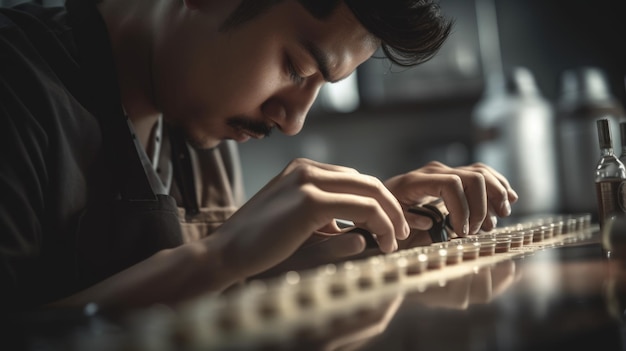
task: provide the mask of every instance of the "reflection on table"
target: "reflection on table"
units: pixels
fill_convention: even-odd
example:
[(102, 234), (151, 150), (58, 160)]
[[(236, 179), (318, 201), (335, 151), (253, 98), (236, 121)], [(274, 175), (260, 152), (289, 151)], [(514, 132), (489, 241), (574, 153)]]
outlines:
[(412, 350), (523, 350), (582, 349), (625, 350), (623, 315), (626, 289), (626, 266), (615, 254), (609, 255), (603, 246), (599, 230), (586, 216), (575, 220), (553, 218), (519, 224), (470, 238), (403, 250), (394, 253), (328, 265), (298, 272), (293, 271), (272, 279), (253, 281), (226, 294), (201, 297), (176, 308), (157, 306), (112, 320), (97, 313), (83, 318), (80, 328), (64, 334), (42, 335), (36, 327), (28, 330), (42, 342), (56, 341), (65, 350), (102, 350), (125, 349), (143, 351), (181, 350)]

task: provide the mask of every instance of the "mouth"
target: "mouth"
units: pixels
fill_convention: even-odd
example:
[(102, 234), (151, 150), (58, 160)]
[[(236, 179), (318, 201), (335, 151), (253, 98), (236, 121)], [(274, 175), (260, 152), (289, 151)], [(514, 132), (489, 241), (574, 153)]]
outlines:
[(233, 139), (240, 142), (246, 141), (250, 139), (261, 139), (267, 136), (269, 136), (274, 126), (273, 124), (268, 124), (267, 121), (256, 121), (252, 119), (238, 116), (229, 119), (227, 123), (232, 129), (234, 133)]
[(236, 141), (242, 143), (247, 141), (251, 139), (260, 139), (264, 138), (265, 135), (259, 134), (254, 133), (248, 130), (241, 128), (235, 128), (235, 136), (232, 138)]

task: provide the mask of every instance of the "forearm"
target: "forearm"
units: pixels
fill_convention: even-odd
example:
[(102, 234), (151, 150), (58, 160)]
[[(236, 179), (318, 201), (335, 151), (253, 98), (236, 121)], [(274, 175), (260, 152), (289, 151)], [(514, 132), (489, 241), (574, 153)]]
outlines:
[(219, 241), (210, 237), (202, 240), (159, 252), (147, 259), (112, 276), (101, 282), (74, 295), (51, 304), (52, 307), (73, 306), (80, 306), (90, 303), (95, 303), (104, 308), (120, 309), (141, 307), (157, 303), (174, 304), (185, 299), (191, 298), (205, 292), (220, 291), (235, 283), (240, 278), (230, 272), (228, 268), (223, 262)]

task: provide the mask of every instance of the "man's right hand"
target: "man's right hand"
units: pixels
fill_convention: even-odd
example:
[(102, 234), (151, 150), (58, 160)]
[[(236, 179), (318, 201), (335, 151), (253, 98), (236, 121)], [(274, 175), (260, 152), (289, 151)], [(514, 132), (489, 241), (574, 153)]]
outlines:
[[(335, 218), (350, 220), (357, 226), (374, 233), (382, 252), (391, 252), (399, 248), (396, 239), (405, 239), (409, 233), (409, 227), (398, 200), (377, 178), (362, 174), (350, 168), (320, 163), (306, 159), (296, 159), (254, 196), (211, 236), (220, 248), (222, 265), (229, 273), (242, 279), (262, 272), (284, 261), (298, 250), (311, 236), (314, 232), (322, 228), (330, 235), (337, 235), (337, 238), (327, 238), (329, 242), (320, 244), (311, 252), (332, 253), (333, 257), (354, 255), (365, 248), (365, 241), (359, 236), (344, 237), (339, 229), (332, 230)], [(319, 264), (328, 257), (321, 255), (305, 255), (311, 259), (319, 259)], [(337, 245), (329, 252), (332, 243)]]

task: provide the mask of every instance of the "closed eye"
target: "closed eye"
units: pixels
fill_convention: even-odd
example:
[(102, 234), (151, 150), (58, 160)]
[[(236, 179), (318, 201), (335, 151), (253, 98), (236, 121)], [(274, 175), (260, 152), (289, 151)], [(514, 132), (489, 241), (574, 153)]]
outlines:
[(305, 78), (298, 73), (296, 68), (291, 59), (287, 55), (286, 60), (286, 66), (289, 77), (295, 84), (299, 85), (303, 83), (305, 79)]

